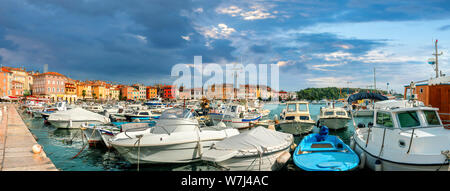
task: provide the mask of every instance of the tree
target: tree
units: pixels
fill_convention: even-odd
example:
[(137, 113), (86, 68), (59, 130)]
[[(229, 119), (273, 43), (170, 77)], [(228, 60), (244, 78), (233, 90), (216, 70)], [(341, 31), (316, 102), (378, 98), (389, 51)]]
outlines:
[(30, 90), (24, 90), (23, 95), (23, 96), (27, 97), (25, 96), (30, 96), (31, 94)]
[(83, 90), (82, 93), (83, 99), (85, 99), (86, 94), (86, 90)]

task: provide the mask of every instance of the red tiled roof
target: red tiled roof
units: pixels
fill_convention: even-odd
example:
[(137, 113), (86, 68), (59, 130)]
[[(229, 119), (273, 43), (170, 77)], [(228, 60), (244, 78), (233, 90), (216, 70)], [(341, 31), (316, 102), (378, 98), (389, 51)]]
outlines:
[(55, 72), (45, 72), (47, 73), (42, 73), (37, 75), (50, 75), (61, 76), (65, 77), (65, 76), (59, 73)]

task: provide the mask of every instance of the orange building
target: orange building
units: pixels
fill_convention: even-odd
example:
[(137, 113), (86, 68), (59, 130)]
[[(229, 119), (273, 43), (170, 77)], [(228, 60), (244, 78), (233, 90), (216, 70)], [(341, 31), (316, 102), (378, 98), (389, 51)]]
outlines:
[(24, 83), (23, 83), (19, 81), (12, 81), (11, 86), (12, 84), (11, 93), (12, 93), (11, 96), (17, 96), (15, 97), (23, 96), (24, 90)]
[(146, 88), (146, 98), (148, 99), (157, 98), (158, 96), (157, 92), (157, 88), (156, 87), (148, 86)]
[(2, 67), (0, 73), (0, 96), (2, 97), (6, 96), (10, 96), (12, 93), (10, 89), (11, 84), (10, 81), (12, 73), (12, 72), (7, 69)]
[(448, 127), (450, 126), (450, 76), (441, 77), (436, 79), (431, 79), (427, 81), (422, 81), (422, 83), (415, 84), (415, 88), (411, 88), (409, 84), (405, 86), (404, 99), (409, 99), (411, 95), (410, 91), (412, 90), (418, 100), (423, 102), (427, 106), (431, 106), (439, 109), (438, 113), (439, 113), (440, 117), (444, 124)]
[(122, 98), (126, 99), (127, 100), (137, 100), (141, 99), (139, 97), (139, 92), (140, 94), (139, 90), (131, 86), (122, 86), (121, 88)]

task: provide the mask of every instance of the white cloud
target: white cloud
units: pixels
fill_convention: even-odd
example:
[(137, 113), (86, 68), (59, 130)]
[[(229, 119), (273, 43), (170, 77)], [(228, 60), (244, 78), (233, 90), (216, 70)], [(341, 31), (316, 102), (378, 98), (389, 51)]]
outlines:
[(335, 71), (337, 70), (325, 69), (323, 68), (333, 67), (340, 66), (348, 63), (344, 62), (339, 62), (341, 63), (329, 64), (322, 64), (312, 65), (311, 68), (312, 70), (327, 71)]
[(140, 35), (134, 35), (135, 38), (144, 43), (147, 43), (147, 37)]
[[(217, 12), (221, 14), (227, 14), (233, 17), (240, 16), (245, 20), (255, 20), (271, 18), (276, 18), (276, 16), (271, 14), (265, 7), (259, 5), (255, 5), (251, 7), (247, 10), (245, 10), (236, 6), (232, 5), (232, 6), (221, 8), (216, 9), (216, 13)], [(279, 12), (277, 11), (272, 11), (273, 14), (277, 14)]]
[(239, 13), (241, 13), (242, 9), (236, 6), (229, 6), (231, 7), (221, 8), (216, 9), (217, 12), (223, 14), (228, 14), (234, 17), (237, 16), (238, 16)]
[(199, 28), (200, 33), (207, 38), (218, 39), (223, 38), (227, 38), (233, 33), (237, 31), (233, 28), (229, 27), (225, 24), (221, 23), (222, 24), (218, 24), (216, 28), (215, 26), (209, 27), (203, 27)]
[(188, 35), (186, 36), (181, 36), (181, 38), (187, 41), (190, 41), (190, 36)]
[(203, 8), (200, 7), (200, 8), (195, 9), (194, 12), (201, 13), (203, 13), (204, 9), (203, 11)]

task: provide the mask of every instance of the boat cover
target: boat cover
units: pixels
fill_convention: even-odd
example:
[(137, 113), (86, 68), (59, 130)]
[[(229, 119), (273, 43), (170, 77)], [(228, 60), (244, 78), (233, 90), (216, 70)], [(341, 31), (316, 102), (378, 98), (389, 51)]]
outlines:
[(75, 108), (69, 110), (63, 111), (59, 111), (51, 114), (48, 119), (50, 121), (71, 121), (69, 120), (76, 121), (99, 121), (104, 123), (108, 123), (110, 119), (104, 116), (81, 108)]
[(363, 92), (355, 94), (354, 94), (348, 97), (347, 101), (351, 104), (354, 101), (365, 99), (369, 99), (380, 100), (380, 101), (384, 100), (388, 100), (388, 98), (387, 97), (377, 93), (370, 93)]
[(241, 151), (255, 150), (256, 149), (260, 152), (267, 151), (271, 152), (275, 150), (275, 149), (279, 150), (284, 149), (288, 146), (292, 144), (293, 140), (292, 134), (289, 134), (267, 129), (261, 126), (255, 128), (237, 135), (227, 138), (219, 142), (215, 143), (214, 147), (209, 150), (205, 150), (202, 155), (202, 159), (205, 160), (217, 162), (223, 161), (233, 157)]

